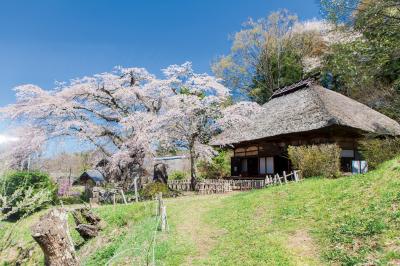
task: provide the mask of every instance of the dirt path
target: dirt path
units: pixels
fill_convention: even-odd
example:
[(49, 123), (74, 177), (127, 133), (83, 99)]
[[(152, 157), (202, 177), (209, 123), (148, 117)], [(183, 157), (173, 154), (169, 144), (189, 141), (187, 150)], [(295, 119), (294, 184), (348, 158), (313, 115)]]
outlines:
[(321, 265), (321, 262), (319, 260), (318, 251), (314, 241), (306, 230), (296, 230), (293, 234), (289, 236), (287, 244), (288, 249), (295, 254), (296, 262), (297, 265)]
[[(176, 200), (166, 205), (171, 205), (171, 209), (176, 207), (175, 217), (170, 217), (175, 220), (177, 233), (184, 238), (190, 239), (196, 249), (193, 256), (189, 257), (184, 265), (193, 265), (197, 264), (208, 256), (209, 251), (213, 248), (219, 237), (224, 232), (205, 222), (205, 214), (209, 211), (218, 206), (222, 199), (231, 196), (232, 194), (217, 195), (193, 196), (189, 201), (186, 197), (184, 201)], [(184, 209), (180, 204), (185, 204)]]

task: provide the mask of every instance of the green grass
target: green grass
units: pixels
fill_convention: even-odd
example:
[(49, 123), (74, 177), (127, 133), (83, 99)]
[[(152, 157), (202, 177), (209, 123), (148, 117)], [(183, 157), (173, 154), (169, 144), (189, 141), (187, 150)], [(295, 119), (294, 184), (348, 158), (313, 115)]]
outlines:
[[(377, 170), (365, 175), (358, 175), (332, 180), (315, 178), (299, 183), (241, 194), (225, 200), (223, 205), (211, 211), (208, 218), (209, 222), (225, 229), (228, 233), (222, 236), (219, 242), (209, 257), (209, 264), (236, 264), (242, 261), (249, 265), (254, 265), (261, 261), (266, 264), (285, 265), (332, 263), (337, 263), (345, 265), (354, 265), (359, 263), (386, 264), (391, 260), (399, 258), (400, 254), (400, 183), (400, 173), (397, 169), (399, 164), (397, 159), (384, 164)], [(314, 248), (302, 252), (291, 246), (290, 242), (295, 242), (296, 232), (305, 232), (310, 235), (312, 241), (307, 240)]]
[[(158, 232), (156, 237), (155, 258), (157, 265), (334, 265), (354, 265), (359, 264), (382, 265), (400, 263), (400, 163), (398, 159), (384, 163), (376, 170), (364, 175), (357, 175), (333, 179), (313, 178), (297, 183), (229, 195), (189, 196), (166, 200), (170, 229), (168, 233)], [(77, 245), (81, 244), (78, 253), (84, 265), (105, 265), (108, 261), (112, 265), (145, 265), (147, 260), (152, 260), (152, 240), (157, 223), (154, 203), (149, 202), (131, 205), (105, 206), (95, 209), (106, 224), (100, 235), (84, 244), (77, 233), (73, 233), (73, 239)], [(31, 259), (26, 264), (42, 263), (42, 259), (40, 251), (30, 238), (29, 227), (37, 218), (37, 214), (24, 220), (16, 229), (14, 236), (21, 243), (36, 247)], [(2, 222), (0, 226), (0, 237), (13, 225)]]

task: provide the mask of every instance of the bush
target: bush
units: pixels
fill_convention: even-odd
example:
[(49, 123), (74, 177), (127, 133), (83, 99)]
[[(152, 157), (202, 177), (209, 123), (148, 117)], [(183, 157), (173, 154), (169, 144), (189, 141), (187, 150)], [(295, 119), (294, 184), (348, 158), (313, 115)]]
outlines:
[(80, 196), (66, 196), (60, 197), (59, 196), (58, 201), (63, 203), (64, 205), (81, 204), (85, 202), (87, 202), (83, 196), (83, 194)]
[(366, 138), (360, 142), (360, 151), (363, 156), (368, 163), (369, 168), (373, 169), (377, 167), (381, 163), (385, 161), (389, 160), (395, 157), (400, 154), (400, 138), (392, 138), (376, 139)]
[(182, 171), (172, 171), (174, 172), (170, 172), (172, 173), (168, 175), (169, 180), (182, 180), (187, 179), (188, 175), (188, 174)]
[(142, 198), (147, 199), (151, 199), (155, 197), (159, 192), (162, 192), (163, 196), (164, 197), (168, 197), (173, 196), (173, 193), (171, 192), (166, 184), (159, 182), (154, 182), (146, 185), (139, 193)]
[(37, 172), (14, 172), (7, 175), (0, 180), (0, 202), (1, 212), (0, 217), (3, 219), (10, 219), (15, 220), (28, 215), (40, 209), (50, 202), (56, 200), (56, 192), (57, 188), (48, 175)]
[(340, 172), (340, 157), (341, 151), (340, 147), (335, 144), (321, 144), (323, 145), (299, 146), (289, 146), (288, 150), (289, 158), (294, 168), (301, 170), (304, 177), (318, 176), (322, 176), (332, 178), (339, 176)]
[(47, 189), (55, 193), (56, 191), (56, 185), (47, 174), (38, 172), (33, 172), (19, 171), (17, 172), (13, 172), (5, 176), (0, 182), (2, 188), (2, 192), (6, 195), (10, 195), (19, 188), (27, 189), (31, 186), (34, 190), (37, 189)]
[(217, 179), (225, 177), (230, 175), (230, 163), (231, 153), (228, 152), (224, 150), (221, 150), (217, 156), (211, 159), (213, 160), (209, 161), (203, 161), (199, 162), (197, 166), (198, 168), (200, 178), (205, 179)]

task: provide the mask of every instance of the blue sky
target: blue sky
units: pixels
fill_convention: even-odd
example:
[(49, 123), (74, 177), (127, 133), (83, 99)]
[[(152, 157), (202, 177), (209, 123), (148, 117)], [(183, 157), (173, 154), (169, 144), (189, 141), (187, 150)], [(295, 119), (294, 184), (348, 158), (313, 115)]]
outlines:
[(73, 0), (39, 0), (34, 1), (2, 0), (0, 6), (0, 107), (15, 101), (12, 88), (19, 84), (32, 83), (50, 89), (56, 80), (63, 81), (72, 78), (110, 70), (116, 65), (144, 67), (156, 74), (160, 74), (159, 70), (169, 65), (192, 61), (196, 72), (210, 72), (210, 63), (217, 56), (228, 52), (230, 46), (229, 35), (240, 29), (241, 24), (250, 17), (258, 18), (278, 9), (285, 8), (298, 14), (302, 20), (320, 17), (316, 0), (190, 0), (144, 0), (140, 1), (116, 0), (87, 0), (83, 1)]

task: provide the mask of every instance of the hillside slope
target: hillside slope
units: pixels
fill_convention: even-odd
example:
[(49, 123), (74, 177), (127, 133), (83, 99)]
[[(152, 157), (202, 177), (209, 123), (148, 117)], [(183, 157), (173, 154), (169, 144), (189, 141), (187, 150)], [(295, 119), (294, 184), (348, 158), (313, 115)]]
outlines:
[[(158, 233), (154, 235), (157, 221), (153, 214), (155, 209), (154, 203), (148, 202), (132, 205), (105, 206), (95, 209), (107, 224), (100, 236), (84, 244), (77, 234), (73, 234), (74, 241), (79, 245), (78, 253), (84, 265), (143, 265), (153, 260), (153, 240), (155, 235), (154, 259), (158, 265), (324, 265), (335, 264), (352, 265), (360, 263), (379, 265), (400, 264), (400, 160), (396, 159), (385, 163), (378, 169), (367, 174), (344, 177), (334, 180), (314, 178), (297, 183), (247, 192), (222, 195), (198, 196), (190, 196), (166, 200), (170, 229), (168, 233)], [(39, 215), (34, 215), (21, 223), (13, 236), (21, 246), (31, 245), (33, 249), (29, 264), (42, 262), (40, 251), (29, 238), (29, 226)], [(11, 225), (6, 223), (0, 223), (0, 238)], [(5, 254), (12, 254), (15, 246), (0, 253), (3, 263), (6, 259)]]

